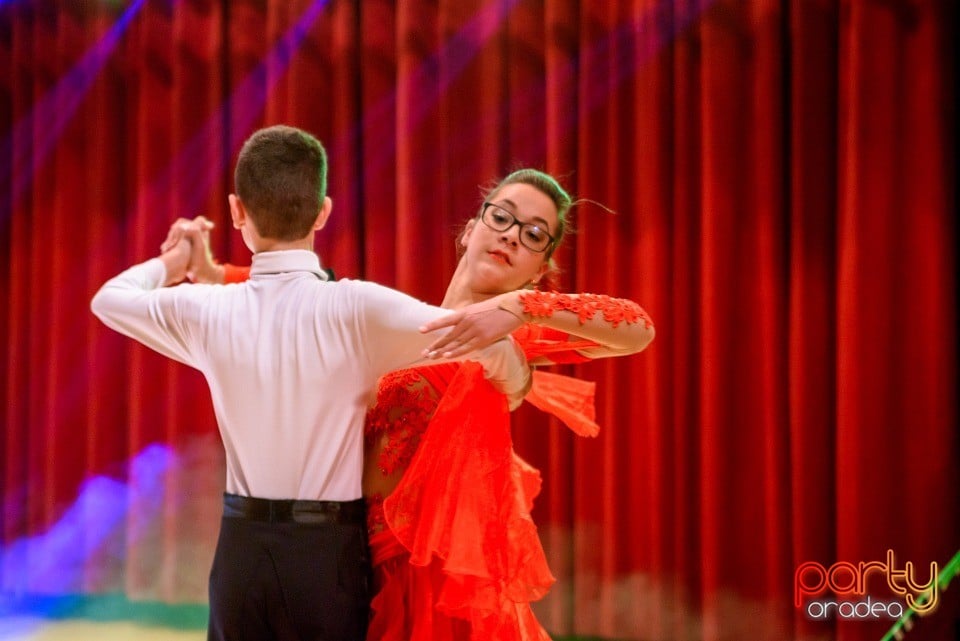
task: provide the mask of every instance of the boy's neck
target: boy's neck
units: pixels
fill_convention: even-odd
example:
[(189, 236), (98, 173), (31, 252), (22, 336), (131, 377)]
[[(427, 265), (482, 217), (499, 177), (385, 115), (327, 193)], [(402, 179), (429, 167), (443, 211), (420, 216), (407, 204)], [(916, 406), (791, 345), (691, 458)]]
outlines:
[(295, 250), (297, 249), (302, 250), (314, 251), (313, 239), (311, 234), (311, 237), (292, 241), (284, 241), (272, 239), (261, 238), (257, 240), (253, 249), (253, 254), (272, 251)]

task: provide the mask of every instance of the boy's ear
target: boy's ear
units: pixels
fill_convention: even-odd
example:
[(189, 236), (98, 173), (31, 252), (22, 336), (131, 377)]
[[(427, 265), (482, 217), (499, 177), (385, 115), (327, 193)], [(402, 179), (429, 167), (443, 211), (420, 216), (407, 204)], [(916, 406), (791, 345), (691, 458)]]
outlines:
[(328, 195), (323, 201), (316, 220), (313, 227), (313, 231), (319, 231), (325, 226), (332, 210), (332, 200)]
[(228, 198), (233, 226), (235, 229), (239, 229), (245, 225), (247, 217), (245, 209), (241, 200), (236, 194), (230, 194)]

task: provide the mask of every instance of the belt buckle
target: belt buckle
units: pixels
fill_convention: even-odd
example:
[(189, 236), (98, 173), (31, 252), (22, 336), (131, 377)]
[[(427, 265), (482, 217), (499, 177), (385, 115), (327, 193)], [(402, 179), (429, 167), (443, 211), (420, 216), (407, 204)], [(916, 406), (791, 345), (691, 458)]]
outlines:
[(333, 522), (338, 522), (337, 514), (339, 506), (335, 509), (331, 509), (331, 504), (322, 505), (324, 509), (319, 509), (299, 508), (295, 503), (291, 507), (291, 520), (298, 523), (305, 524), (321, 524)]

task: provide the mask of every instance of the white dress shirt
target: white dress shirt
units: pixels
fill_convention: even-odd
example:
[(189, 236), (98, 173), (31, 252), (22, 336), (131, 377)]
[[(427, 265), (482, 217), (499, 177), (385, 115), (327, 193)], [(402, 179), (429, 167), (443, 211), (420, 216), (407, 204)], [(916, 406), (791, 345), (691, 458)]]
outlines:
[[(413, 364), (438, 334), (420, 334), (418, 327), (451, 311), (423, 303), (397, 291), (373, 283), (348, 280), (328, 282), (316, 254), (305, 249), (255, 253), (249, 280), (241, 284), (162, 287), (167, 275), (163, 262), (155, 258), (135, 266), (106, 282), (92, 300), (91, 309), (106, 325), (169, 357), (200, 370), (207, 379), (227, 457), (226, 491), (235, 494), (275, 499), (352, 500), (361, 497), (363, 420), (381, 374)], [(482, 363), (488, 377), (513, 398), (522, 397), (530, 376), (521, 355), (510, 340), (502, 340), (471, 356)]]

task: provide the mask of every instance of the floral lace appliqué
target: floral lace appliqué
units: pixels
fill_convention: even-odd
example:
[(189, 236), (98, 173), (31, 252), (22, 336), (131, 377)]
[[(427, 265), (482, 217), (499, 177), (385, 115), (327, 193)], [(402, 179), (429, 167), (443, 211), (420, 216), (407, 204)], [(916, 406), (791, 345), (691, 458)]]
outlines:
[(373, 534), (385, 530), (387, 526), (383, 506), (383, 497), (379, 492), (370, 496), (366, 497), (367, 515), (367, 523), (368, 533)]
[(408, 466), (420, 442), (421, 437), (437, 405), (438, 393), (414, 368), (389, 373), (382, 378), (379, 385), (376, 404), (366, 415), (365, 438), (368, 451), (375, 450), (378, 440), (382, 445), (378, 459), (378, 467), (383, 474), (389, 475)]
[(534, 290), (521, 293), (519, 298), (525, 313), (543, 318), (552, 316), (555, 311), (569, 311), (576, 314), (581, 325), (593, 318), (598, 311), (602, 312), (604, 320), (617, 328), (621, 322), (632, 324), (642, 320), (647, 328), (652, 327), (652, 320), (642, 307), (633, 301), (588, 293), (575, 295)]

